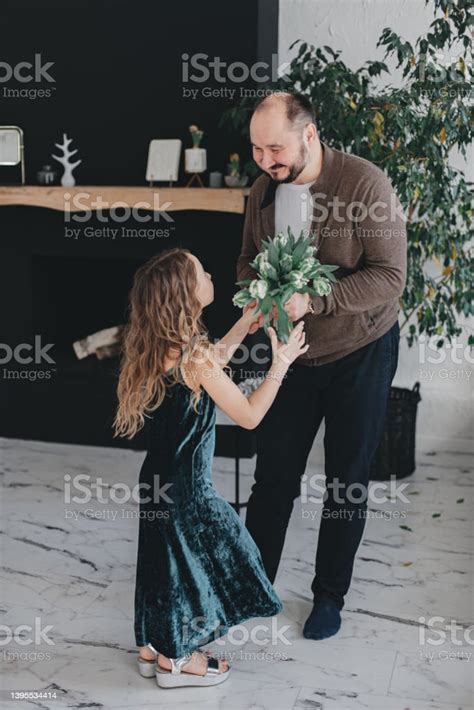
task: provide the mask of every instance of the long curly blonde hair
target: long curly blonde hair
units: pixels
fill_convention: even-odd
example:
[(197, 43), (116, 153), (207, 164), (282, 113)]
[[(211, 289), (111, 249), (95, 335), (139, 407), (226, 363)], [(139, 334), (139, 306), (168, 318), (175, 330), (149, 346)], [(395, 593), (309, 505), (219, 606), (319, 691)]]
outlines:
[[(202, 306), (196, 294), (197, 284), (196, 270), (187, 249), (176, 248), (167, 250), (152, 258), (137, 270), (129, 298), (129, 321), (125, 330), (121, 368), (117, 390), (118, 405), (114, 423), (114, 436), (132, 438), (144, 425), (146, 416), (158, 408), (163, 401), (168, 386), (184, 381), (193, 391), (194, 404), (199, 400), (200, 386), (195, 387), (186, 376), (187, 366), (197, 350), (207, 352), (210, 346), (205, 328), (201, 320)], [(177, 364), (168, 375), (165, 370), (165, 359), (177, 359)]]

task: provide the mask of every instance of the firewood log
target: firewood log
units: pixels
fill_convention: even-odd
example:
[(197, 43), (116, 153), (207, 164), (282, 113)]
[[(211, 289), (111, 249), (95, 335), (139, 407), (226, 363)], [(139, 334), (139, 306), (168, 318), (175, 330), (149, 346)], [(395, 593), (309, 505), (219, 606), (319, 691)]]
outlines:
[(73, 343), (73, 347), (77, 358), (82, 359), (92, 354), (96, 354), (98, 349), (105, 348), (109, 346), (120, 345), (122, 338), (124, 327), (121, 325), (101, 330)]
[(121, 344), (118, 343), (116, 344), (100, 347), (96, 349), (95, 354), (98, 360), (111, 359), (109, 358), (119, 357), (121, 353)]

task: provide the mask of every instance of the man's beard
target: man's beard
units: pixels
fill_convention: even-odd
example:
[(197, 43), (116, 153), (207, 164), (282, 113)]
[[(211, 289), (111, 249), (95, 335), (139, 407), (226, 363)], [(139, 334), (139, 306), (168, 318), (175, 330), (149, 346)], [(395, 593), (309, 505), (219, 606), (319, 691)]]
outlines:
[(294, 182), (304, 169), (306, 167), (307, 163), (306, 159), (308, 152), (303, 142), (302, 141), (300, 148), (298, 158), (292, 165), (288, 166), (289, 173), (287, 177), (283, 179), (272, 178), (274, 181), (280, 183), (278, 184), (290, 183)]

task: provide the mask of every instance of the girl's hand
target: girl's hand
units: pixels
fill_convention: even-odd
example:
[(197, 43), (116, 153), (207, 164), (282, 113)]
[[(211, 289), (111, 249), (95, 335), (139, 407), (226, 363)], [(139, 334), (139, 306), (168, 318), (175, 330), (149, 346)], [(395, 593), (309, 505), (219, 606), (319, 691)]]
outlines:
[(306, 335), (304, 329), (304, 322), (301, 320), (291, 333), (287, 344), (278, 341), (276, 333), (273, 328), (268, 328), (271, 341), (273, 357), (273, 362), (278, 361), (284, 366), (288, 368), (291, 363), (308, 350), (309, 344), (305, 344), (305, 339)]
[(242, 319), (248, 329), (248, 333), (251, 334), (255, 333), (259, 328), (263, 326), (264, 320), (263, 314), (259, 310), (255, 315), (254, 313), (256, 305), (256, 301), (254, 300), (245, 306), (243, 314)]

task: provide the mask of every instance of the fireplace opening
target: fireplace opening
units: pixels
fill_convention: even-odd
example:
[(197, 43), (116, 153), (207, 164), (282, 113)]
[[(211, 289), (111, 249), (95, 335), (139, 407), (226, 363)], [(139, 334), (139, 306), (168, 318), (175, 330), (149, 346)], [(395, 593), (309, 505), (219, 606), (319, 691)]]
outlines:
[(135, 258), (118, 258), (76, 257), (34, 254), (32, 259), (33, 307), (33, 324), (36, 333), (41, 333), (44, 339), (54, 344), (56, 358), (64, 366), (75, 366), (80, 371), (86, 361), (78, 361), (73, 349), (73, 342), (100, 330), (125, 323), (127, 316), (128, 294), (132, 285), (134, 272), (146, 260)]

